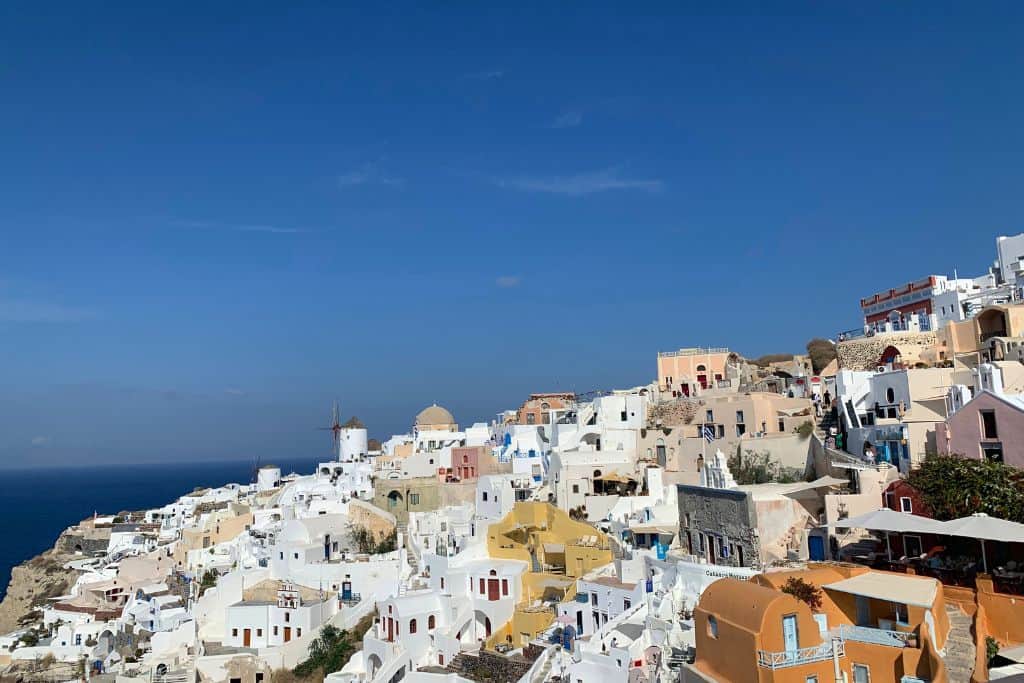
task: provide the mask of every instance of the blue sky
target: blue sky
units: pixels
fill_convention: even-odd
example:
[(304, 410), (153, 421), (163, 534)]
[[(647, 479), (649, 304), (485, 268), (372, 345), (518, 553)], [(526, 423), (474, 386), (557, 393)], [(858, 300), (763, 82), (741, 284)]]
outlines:
[(0, 17), (0, 466), (141, 459), (284, 458), (330, 452), (320, 427), (335, 397), (381, 436), (405, 429), (423, 404), (445, 403), (462, 423), (486, 418), (532, 391), (636, 385), (653, 377), (655, 351), (690, 345), (727, 345), (749, 355), (802, 349), (806, 339), (858, 325), (857, 297), (933, 272), (979, 273), (994, 256), (994, 237), (1021, 231), (1022, 19), (1019, 4), (826, 3), (702, 6), (435, 3), (358, 10), (323, 4), (3, 3)]

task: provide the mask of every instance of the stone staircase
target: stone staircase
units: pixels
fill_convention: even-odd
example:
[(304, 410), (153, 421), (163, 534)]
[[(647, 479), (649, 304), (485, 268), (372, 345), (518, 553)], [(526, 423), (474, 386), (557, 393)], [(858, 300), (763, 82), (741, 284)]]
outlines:
[(946, 666), (947, 678), (950, 683), (969, 683), (975, 664), (976, 647), (972, 633), (972, 619), (955, 605), (947, 604), (946, 609), (950, 623), (950, 629), (945, 646), (945, 654), (943, 658)]

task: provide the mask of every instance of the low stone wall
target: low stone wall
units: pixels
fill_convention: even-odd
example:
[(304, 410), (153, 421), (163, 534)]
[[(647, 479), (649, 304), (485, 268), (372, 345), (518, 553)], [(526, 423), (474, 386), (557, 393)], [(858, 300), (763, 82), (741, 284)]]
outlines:
[(837, 344), (839, 367), (843, 369), (868, 371), (876, 368), (885, 349), (890, 346), (897, 348), (905, 365), (911, 366), (920, 361), (929, 362), (928, 357), (938, 343), (934, 332), (907, 332), (905, 333), (879, 334), (873, 336), (844, 341)]
[(447, 670), (474, 681), (487, 681), (497, 683), (514, 683), (522, 678), (531, 668), (533, 661), (525, 658), (506, 657), (489, 651), (481, 650), (478, 655), (463, 653), (457, 656), (449, 666)]

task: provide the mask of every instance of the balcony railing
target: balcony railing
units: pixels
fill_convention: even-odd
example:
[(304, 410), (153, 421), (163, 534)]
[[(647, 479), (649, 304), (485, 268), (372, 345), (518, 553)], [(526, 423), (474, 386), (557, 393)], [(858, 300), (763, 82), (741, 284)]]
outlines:
[(845, 646), (842, 640), (829, 640), (819, 645), (795, 650), (776, 652), (758, 651), (758, 665), (773, 670), (782, 668), (829, 660), (833, 657), (833, 647), (837, 657), (843, 657), (845, 653)]
[(841, 625), (833, 632), (841, 641), (850, 640), (866, 643), (901, 648), (908, 646), (908, 641), (915, 637), (913, 633), (866, 627), (847, 625)]

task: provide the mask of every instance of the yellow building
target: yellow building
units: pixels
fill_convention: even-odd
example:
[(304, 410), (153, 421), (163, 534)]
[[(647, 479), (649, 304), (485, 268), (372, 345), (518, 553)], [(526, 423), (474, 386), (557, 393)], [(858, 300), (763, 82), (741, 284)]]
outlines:
[(491, 635), (488, 645), (513, 641), (516, 646), (524, 645), (544, 631), (553, 623), (556, 611), (554, 603), (574, 599), (577, 579), (593, 569), (607, 564), (614, 560), (609, 537), (586, 523), (573, 520), (563, 511), (547, 502), (518, 502), (504, 519), (488, 527), (487, 546), (490, 558), (527, 561), (529, 569), (522, 576), (522, 599), (516, 606), (511, 622)]

